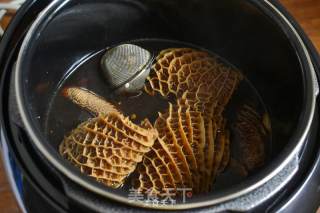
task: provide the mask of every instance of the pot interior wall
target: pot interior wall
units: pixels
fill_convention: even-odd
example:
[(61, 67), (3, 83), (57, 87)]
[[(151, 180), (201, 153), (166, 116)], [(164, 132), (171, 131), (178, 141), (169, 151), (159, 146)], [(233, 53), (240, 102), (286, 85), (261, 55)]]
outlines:
[[(201, 1), (191, 0), (186, 1), (172, 0), (103, 1), (95, 0), (75, 0), (70, 1), (59, 8), (43, 27), (41, 33), (31, 42), (24, 64), (24, 75), (25, 83), (24, 96), (29, 104), (30, 113), (39, 129), (44, 131), (49, 103), (63, 79), (87, 56), (102, 49), (119, 43), (142, 38), (156, 38), (177, 40), (194, 44), (207, 49), (221, 56), (241, 70), (258, 90), (270, 113), (273, 133), (273, 139), (272, 156), (276, 156), (285, 146), (294, 130), (302, 109), (303, 94), (302, 73), (301, 66), (295, 51), (286, 35), (266, 16), (259, 11), (247, 1), (238, 0), (220, 1), (205, 0)], [(57, 143), (51, 143), (55, 151), (57, 151)]]

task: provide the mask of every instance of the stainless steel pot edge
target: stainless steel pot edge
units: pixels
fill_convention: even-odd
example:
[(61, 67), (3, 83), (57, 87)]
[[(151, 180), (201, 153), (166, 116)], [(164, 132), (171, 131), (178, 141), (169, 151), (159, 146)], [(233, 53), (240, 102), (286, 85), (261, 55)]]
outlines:
[(314, 90), (315, 98), (318, 96), (319, 92), (319, 84), (316, 73), (315, 69), (312, 62), (311, 57), (308, 51), (306, 46), (301, 37), (297, 31), (291, 23), (285, 16), (281, 11), (280, 11), (272, 4), (267, 0), (264, 0), (264, 2), (270, 6), (273, 10), (277, 12), (288, 25), (299, 41), (307, 57), (307, 59), (311, 69), (311, 74), (312, 74)]
[[(298, 33), (289, 21), (274, 5), (267, 0), (263, 1), (270, 6), (288, 25), (299, 41), (308, 60), (309, 67), (312, 72), (313, 90), (310, 107), (308, 110), (310, 112), (307, 124), (293, 152), (289, 155), (286, 158), (278, 167), (258, 182), (245, 189), (233, 194), (212, 200), (188, 204), (178, 204), (173, 207), (169, 206), (165, 206), (157, 207), (157, 209), (176, 210), (181, 209), (196, 208), (208, 206), (228, 201), (234, 199), (250, 192), (264, 184), (281, 171), (297, 154), (300, 150), (307, 136), (312, 123), (312, 119), (315, 113), (316, 97), (319, 91), (315, 71), (309, 54), (306, 47)], [(24, 125), (30, 137), (35, 145), (44, 156), (60, 171), (67, 177), (82, 186), (96, 193), (114, 200), (138, 207), (147, 208), (143, 203), (129, 203), (127, 199), (123, 197), (107, 192), (100, 188), (92, 185), (69, 171), (65, 166), (61, 165), (59, 161), (46, 149), (28, 122), (27, 112), (26, 111), (21, 97), (22, 95), (22, 91), (20, 75), (16, 75), (15, 82), (17, 97), (18, 108)], [(39, 15), (30, 28), (23, 42), (18, 56), (17, 63), (16, 72), (21, 69), (20, 65), (26, 48), (33, 35), (33, 33), (42, 20), (46, 18), (46, 14), (54, 7), (58, 4), (60, 4), (64, 1), (59, 0), (55, 0), (47, 6)]]
[(295, 155), (294, 159), (291, 160), (289, 164), (284, 167), (279, 173), (270, 180), (258, 188), (254, 190), (249, 193), (234, 199), (218, 205), (211, 208), (210, 211), (215, 212), (230, 211), (245, 212), (250, 210), (258, 206), (273, 196), (281, 190), (292, 178), (298, 170), (299, 164), (299, 156)]

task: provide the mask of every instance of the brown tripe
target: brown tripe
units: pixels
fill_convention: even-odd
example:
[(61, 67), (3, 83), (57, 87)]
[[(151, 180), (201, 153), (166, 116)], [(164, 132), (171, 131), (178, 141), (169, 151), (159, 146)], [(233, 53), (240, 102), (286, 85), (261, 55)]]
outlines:
[(96, 115), (101, 114), (106, 114), (110, 112), (120, 112), (116, 109), (117, 108), (96, 94), (86, 89), (78, 87), (68, 87), (63, 90), (63, 96), (67, 98), (80, 107)]
[[(98, 116), (81, 124), (68, 135), (59, 146), (59, 153), (72, 164), (80, 169), (80, 171), (92, 177), (110, 187), (117, 188), (121, 186), (125, 180), (127, 176), (131, 174), (135, 169), (138, 163), (142, 161), (144, 154), (150, 151), (158, 135), (157, 131), (153, 127), (151, 123), (147, 120), (142, 121), (140, 125), (132, 123), (129, 118), (123, 115), (112, 105), (93, 93), (79, 88), (68, 88), (65, 95), (76, 103), (98, 115)], [(88, 103), (83, 105), (79, 103)]]
[(263, 165), (266, 157), (265, 152), (265, 144), (267, 137), (267, 131), (263, 123), (263, 119), (252, 106), (244, 104), (246, 105), (241, 106), (237, 114), (235, 125), (235, 132), (238, 136), (240, 140), (239, 139), (240, 149), (240, 161), (245, 167), (249, 172)]
[[(193, 177), (194, 192), (204, 192), (209, 190), (217, 174), (225, 168), (228, 162), (230, 153), (229, 148), (224, 146), (229, 143), (229, 134), (225, 127), (221, 127), (221, 123), (223, 119), (223, 112), (231, 97), (239, 83), (243, 78), (240, 72), (223, 64), (216, 58), (204, 51), (188, 48), (174, 48), (162, 51), (158, 56), (145, 85), (145, 90), (148, 94), (153, 95), (159, 94), (167, 98), (172, 97), (176, 98), (178, 103), (184, 98), (191, 111), (200, 113), (204, 123), (204, 145), (201, 146), (203, 159), (195, 158), (205, 163), (197, 167), (197, 171), (192, 173)], [(217, 132), (220, 128), (225, 133), (217, 139)], [(194, 168), (191, 164), (192, 172)]]
[(178, 192), (178, 188), (192, 188), (194, 193), (206, 192), (210, 190), (217, 175), (225, 170), (230, 158), (230, 134), (223, 113), (242, 77), (238, 71), (225, 65), (207, 52), (189, 48), (173, 48), (162, 51), (156, 59), (145, 85), (145, 91), (151, 95), (159, 94), (167, 98), (175, 98), (174, 104), (169, 104), (168, 108), (158, 116), (153, 127), (148, 120), (143, 121), (140, 125), (134, 124), (111, 104), (107, 102), (97, 95), (85, 89), (72, 87), (64, 90), (64, 95), (81, 107), (97, 115), (97, 117), (89, 120), (80, 125), (67, 136), (60, 146), (60, 154), (83, 172), (108, 186), (116, 188), (120, 187), (128, 175), (134, 171), (138, 163), (138, 178), (134, 180), (134, 187), (143, 192), (156, 194), (163, 197), (168, 193), (167, 188), (175, 196)]
[[(219, 129), (217, 132), (214, 154), (213, 168), (211, 177), (215, 178), (225, 167), (228, 163), (229, 160), (228, 151), (230, 143), (229, 142), (230, 136), (229, 132), (226, 128), (226, 122), (227, 121), (223, 120)], [(213, 182), (211, 182), (209, 187), (212, 187)]]
[[(147, 153), (140, 168), (142, 173), (140, 173), (139, 182), (135, 184), (139, 190), (146, 193), (147, 189), (145, 186), (151, 186), (152, 192), (158, 192), (159, 195), (166, 193), (166, 189), (169, 186), (174, 189), (170, 192), (176, 194), (175, 188), (191, 188), (197, 193), (200, 189), (200, 177), (205, 173), (204, 150), (205, 131), (203, 118), (200, 113), (192, 110), (185, 100), (182, 99), (177, 105), (170, 104), (168, 111), (163, 114), (160, 114), (156, 121), (155, 126), (159, 134), (159, 138), (154, 145), (151, 152)], [(164, 175), (158, 172), (157, 175), (152, 175), (147, 180), (145, 177), (148, 171), (156, 172), (158, 168), (162, 168), (166, 168), (161, 171), (166, 171), (166, 177), (171, 173), (173, 184), (169, 181), (168, 183), (161, 181), (169, 178), (160, 178)], [(151, 178), (153, 177), (158, 177), (161, 183), (155, 184), (157, 181)], [(161, 188), (160, 186), (166, 186), (166, 188)], [(151, 162), (155, 162), (152, 166)]]

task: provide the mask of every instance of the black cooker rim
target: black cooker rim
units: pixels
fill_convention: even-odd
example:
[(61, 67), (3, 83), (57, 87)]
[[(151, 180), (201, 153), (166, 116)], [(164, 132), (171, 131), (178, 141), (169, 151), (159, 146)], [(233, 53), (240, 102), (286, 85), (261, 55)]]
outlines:
[[(8, 93), (10, 85), (10, 76), (12, 71), (12, 67), (15, 61), (16, 54), (20, 47), (21, 41), (25, 35), (28, 28), (39, 12), (40, 11), (47, 6), (50, 0), (30, 0), (21, 5), (19, 9), (8, 25), (2, 38), (0, 44), (0, 65), (1, 69), (0, 78), (0, 94), (1, 99), (0, 110), (0, 123), (1, 143), (5, 143), (8, 148), (10, 158), (15, 162), (20, 173), (23, 177), (23, 181), (27, 181), (37, 192), (43, 194), (46, 198), (45, 200), (49, 202), (58, 209), (62, 209), (67, 205), (66, 201), (64, 205), (56, 201), (56, 197), (53, 199), (48, 199), (53, 197), (48, 196), (47, 191), (49, 185), (43, 186), (44, 183), (39, 180), (37, 173), (39, 168), (34, 168), (29, 164), (30, 156), (27, 162), (25, 158), (27, 156), (21, 152), (24, 146), (17, 142), (16, 137), (22, 137), (19, 135), (13, 135), (7, 111), (9, 98)], [(63, 194), (59, 194), (59, 200), (66, 199)], [(55, 194), (57, 190), (53, 190)], [(49, 194), (53, 194), (51, 190)]]
[[(292, 137), (296, 139), (299, 138), (296, 143), (288, 143), (292, 147), (287, 147), (280, 156), (286, 156), (286, 159), (279, 158), (274, 160), (274, 162), (269, 166), (269, 170), (268, 172), (266, 167), (265, 172), (260, 174), (261, 178), (265, 181), (258, 181), (259, 183), (252, 184), (252, 181), (248, 180), (236, 187), (231, 191), (235, 191), (239, 188), (246, 188), (246, 190), (241, 194), (245, 194), (250, 191), (260, 186), (276, 174), (289, 162), (291, 158), (301, 147), (307, 136), (308, 130), (311, 126), (311, 122), (315, 108), (315, 85), (309, 82), (314, 82), (314, 78), (312, 75), (311, 58), (308, 58), (308, 53), (306, 49), (307, 48), (303, 48), (304, 44), (300, 42), (301, 48), (297, 43), (296, 46), (297, 52), (301, 54), (303, 51), (306, 55), (299, 56), (305, 59), (300, 61), (305, 62), (303, 63), (305, 74), (309, 73), (304, 80), (309, 81), (306, 85), (305, 91), (306, 103), (304, 111), (301, 116), (299, 124), (299, 131)], [(18, 103), (20, 113), (23, 115), (22, 117), (25, 125), (28, 131), (33, 142), (38, 141), (41, 145), (41, 142), (35, 133), (32, 131), (35, 129), (30, 125), (27, 113), (24, 109), (24, 103), (21, 97), (21, 87), (20, 87), (22, 80), (17, 77), (16, 80), (18, 82), (17, 87), (18, 91), (18, 95), (20, 98), (20, 103)], [(273, 20), (276, 16), (283, 14), (279, 11), (278, 15), (273, 14), (266, 6), (273, 7), (273, 4), (270, 3), (266, 0), (264, 1), (248, 0), (257, 6), (261, 9), (264, 8), (264, 12), (268, 15), (272, 16)], [(175, 206), (175, 209), (180, 209), (201, 207), (215, 204), (218, 202), (214, 203), (210, 201), (193, 204), (180, 204)], [(58, 167), (54, 163), (54, 167), (55, 167), (65, 175), (76, 182), (88, 189), (86, 181), (83, 185), (83, 180), (79, 181), (70, 175), (70, 171), (68, 167), (66, 171)], [(43, 155), (47, 157), (51, 153), (39, 149), (38, 144), (35, 145)], [(120, 199), (115, 199), (115, 195), (111, 194), (109, 198), (117, 200), (121, 202), (128, 203)], [(53, 6), (58, 2), (60, 3), (62, 1), (54, 1), (54, 2), (49, 5)], [(23, 55), (22, 50), (19, 55), (20, 60)], [(230, 196), (228, 199), (222, 200), (225, 201), (235, 198)], [(20, 71), (19, 63), (17, 63), (17, 73), (19, 69)], [(287, 35), (290, 40), (291, 35), (287, 31)], [(24, 42), (25, 44), (28, 40), (28, 35)], [(278, 11), (278, 9), (274, 6), (274, 10)], [(306, 121), (305, 117), (309, 117)], [(105, 193), (97, 193), (103, 195)], [(38, 21), (41, 17), (41, 14), (38, 19)], [(280, 24), (283, 26), (283, 23), (277, 23)], [(239, 194), (235, 197), (241, 196)], [(255, 178), (259, 179), (256, 175)], [(309, 72), (305, 71), (309, 69)], [(274, 169), (275, 166), (278, 169)], [(268, 173), (267, 177), (265, 173)], [(55, 162), (59, 164), (59, 162)], [(279, 167), (279, 163), (281, 164)], [(34, 133), (30, 134), (32, 132)]]

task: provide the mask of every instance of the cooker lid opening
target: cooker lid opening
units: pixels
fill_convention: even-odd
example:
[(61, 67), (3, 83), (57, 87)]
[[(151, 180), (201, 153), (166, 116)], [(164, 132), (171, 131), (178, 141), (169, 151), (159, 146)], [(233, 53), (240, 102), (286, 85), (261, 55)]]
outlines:
[[(270, 144), (265, 147), (266, 165), (273, 160), (285, 147), (296, 127), (302, 108), (304, 88), (301, 67), (298, 56), (287, 37), (275, 23), (248, 2), (238, 1), (219, 2), (203, 1), (187, 1), (182, 5), (177, 1), (96, 1), (77, 3), (72, 0), (55, 11), (53, 16), (42, 24), (36, 37), (29, 43), (23, 63), (24, 92), (26, 101), (29, 105), (28, 111), (33, 123), (48, 141), (43, 141), (60, 159), (59, 148), (67, 133), (92, 116), (66, 99), (62, 94), (75, 92), (89, 95), (87, 89), (96, 93), (112, 103), (120, 111), (131, 120), (137, 115), (139, 121), (131, 123), (150, 130), (154, 128), (144, 124), (138, 124), (153, 111), (159, 111), (165, 120), (169, 118), (174, 119), (175, 114), (190, 106), (184, 102), (185, 94), (175, 94), (179, 100), (173, 100), (171, 96), (157, 101), (157, 97), (150, 97), (145, 94), (136, 102), (129, 96), (121, 97), (110, 89), (101, 73), (101, 59), (107, 50), (122, 44), (133, 44), (143, 48), (155, 55), (154, 64), (161, 58), (161, 53), (179, 57), (185, 55), (212, 60), (236, 72), (240, 70), (245, 82), (230, 100), (231, 106), (223, 112), (227, 119), (222, 119), (230, 128), (230, 132), (225, 134), (221, 140), (232, 142), (232, 138), (237, 137), (235, 124), (240, 116), (233, 111), (240, 111), (251, 124), (259, 120), (262, 130), (258, 128), (259, 133), (273, 129), (269, 136)], [(86, 130), (95, 133), (89, 137), (98, 137), (96, 133), (104, 121), (100, 118), (86, 123)], [(171, 127), (171, 140), (177, 140), (177, 134), (185, 136), (184, 142), (188, 141), (188, 130), (183, 130), (183, 122), (178, 123), (182, 130), (176, 134)], [(230, 181), (218, 182), (211, 195), (217, 192), (222, 192), (230, 186)], [(113, 127), (113, 122), (128, 125), (118, 114), (105, 124)], [(230, 157), (228, 165), (238, 166), (238, 173), (245, 172), (235, 157)], [(98, 147), (90, 147), (83, 151), (89, 156), (91, 152), (98, 152)], [(152, 124), (157, 122), (157, 113), (148, 118)], [(156, 138), (156, 134), (162, 134), (159, 126), (158, 132), (153, 135), (148, 134), (143, 137)], [(76, 138), (83, 134), (82, 130), (70, 135)], [(206, 129), (205, 117), (198, 124)], [(97, 177), (101, 176), (100, 171), (89, 171)], [(187, 118), (187, 111), (176, 116)], [(88, 164), (80, 167), (83, 173), (88, 168)], [(194, 166), (197, 167), (197, 156), (193, 156)], [(240, 178), (231, 184), (237, 184), (245, 179)], [(264, 167), (248, 174), (253, 176)], [(230, 149), (230, 153), (235, 152), (240, 146)], [(163, 88), (158, 88), (160, 95), (165, 93)], [(78, 158), (78, 165), (87, 160)], [(167, 65), (159, 63), (163, 67), (158, 70), (164, 70)], [(120, 196), (125, 196), (126, 192), (119, 192)], [(225, 153), (221, 152), (221, 163)], [(225, 130), (218, 127), (218, 133)], [(233, 105), (238, 106), (237, 110), (233, 110)], [(207, 56), (194, 56), (201, 53)], [(175, 58), (166, 58), (167, 62)], [(255, 96), (254, 101), (248, 97)], [(142, 134), (142, 130), (134, 133)], [(201, 200), (201, 196), (193, 201)], [(251, 166), (245, 165), (245, 170)], [(154, 65), (155, 73), (158, 68)], [(99, 164), (92, 160), (92, 164)]]

